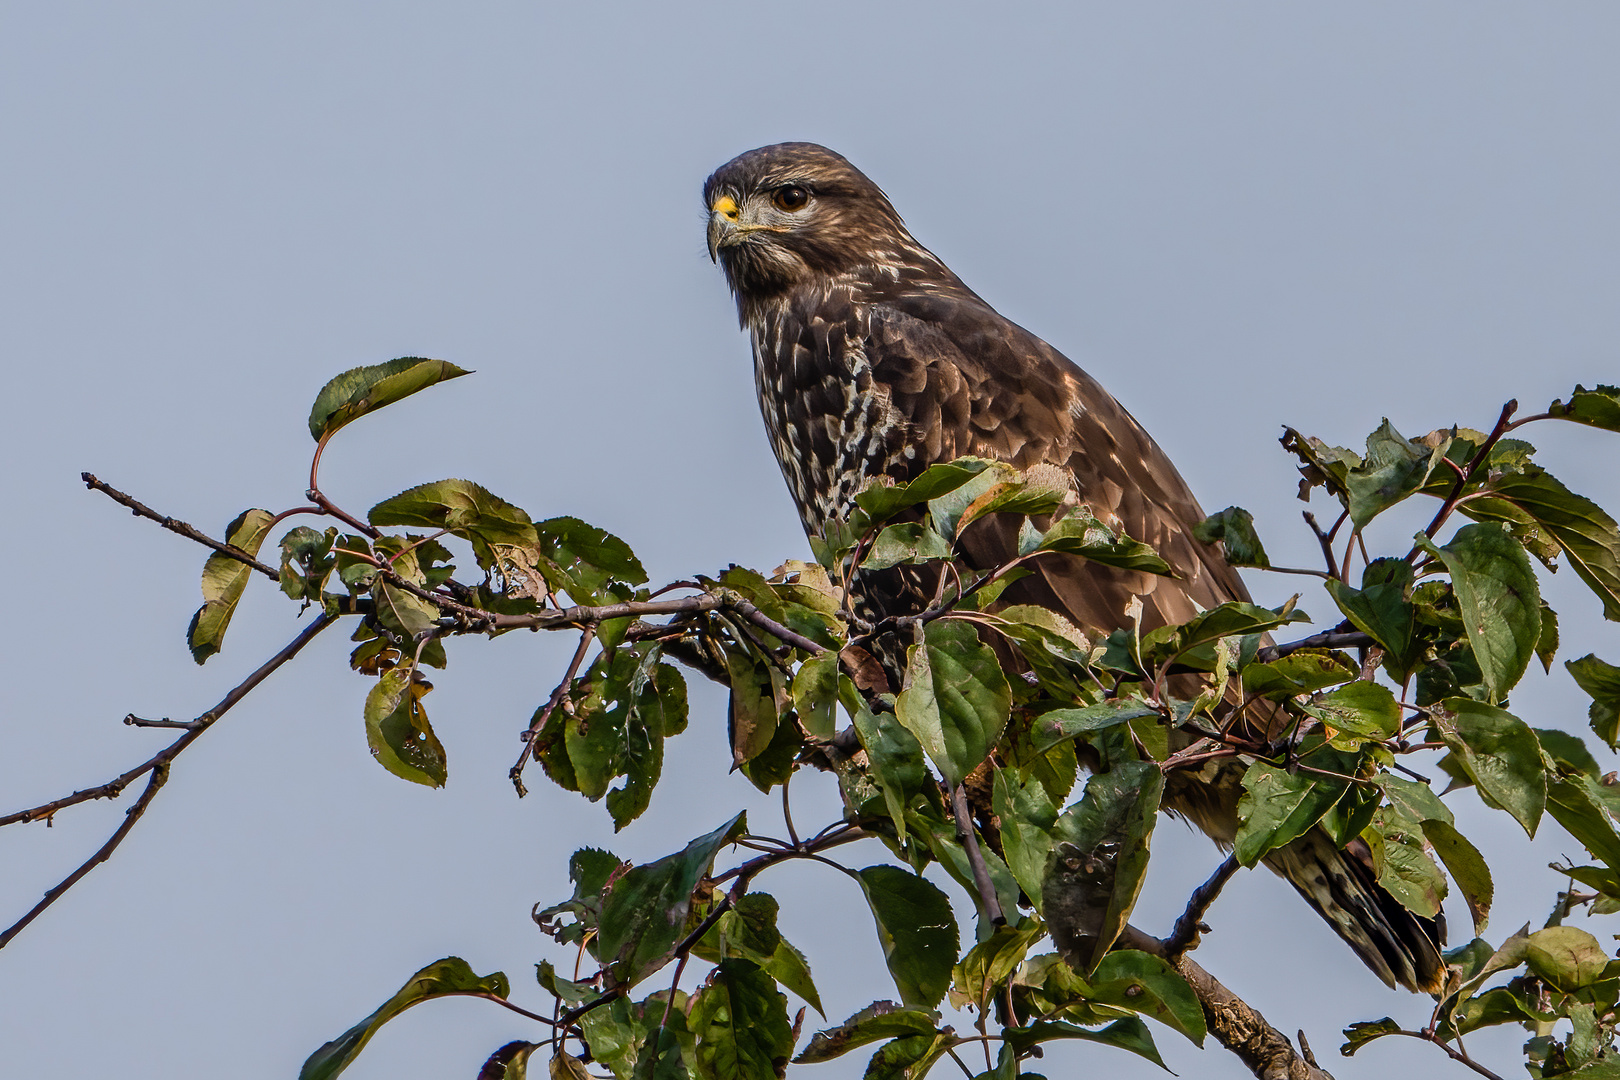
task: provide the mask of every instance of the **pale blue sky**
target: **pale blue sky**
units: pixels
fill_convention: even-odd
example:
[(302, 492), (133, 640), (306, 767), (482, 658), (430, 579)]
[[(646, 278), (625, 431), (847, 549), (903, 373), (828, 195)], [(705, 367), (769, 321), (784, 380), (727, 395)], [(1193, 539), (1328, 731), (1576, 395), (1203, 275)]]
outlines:
[[(279, 509), (299, 500), (310, 445), (303, 417), (318, 386), (339, 369), (408, 354), (444, 357), (479, 372), (345, 431), (326, 457), (327, 491), (357, 509), (421, 481), (463, 475), (544, 516), (572, 512), (627, 538), (660, 581), (737, 562), (768, 568), (806, 548), (759, 423), (746, 348), (721, 277), (705, 258), (699, 187), (712, 167), (760, 143), (807, 138), (838, 148), (887, 190), (915, 233), (988, 300), (1092, 371), (1157, 435), (1209, 507), (1247, 505), (1277, 561), (1314, 562), (1277, 435), (1283, 422), (1353, 446), (1386, 415), (1408, 435), (1456, 422), (1486, 427), (1508, 396), (1538, 408), (1574, 384), (1620, 377), (1620, 15), (1606, 3), (1048, 4), (985, 14), (978, 4), (186, 4), (0, 5), (0, 347), (7, 384), (4, 561), (12, 570), (0, 700), (0, 812), (101, 782), (148, 755), (167, 735), (121, 727), (123, 714), (194, 716), (297, 630), (290, 605), (256, 581), (222, 654), (198, 670), (182, 645), (203, 553), (81, 489), (86, 468), (162, 510), (214, 531), (249, 504)], [(520, 804), (505, 781), (520, 729), (566, 663), (566, 640), (519, 635), (457, 645), (428, 705), (450, 756), (450, 786), (437, 793), (396, 780), (369, 761), (359, 714), (367, 683), (345, 670), (343, 642), (323, 639), (182, 757), (166, 789), (127, 845), (0, 955), (6, 1074), (292, 1077), (306, 1054), (376, 1007), (419, 965), (448, 953), (511, 975), (520, 1004), (539, 1003), (530, 965), (548, 952), (528, 908), (566, 896), (565, 857), (586, 842), (639, 859), (663, 854), (761, 798), (724, 772), (722, 696), (704, 687), (647, 820), (614, 838), (603, 810), (542, 783)], [(1255, 873), (1227, 890), (1199, 958), (1286, 1031), (1302, 1027), (1339, 1080), (1439, 1075), (1451, 1067), (1430, 1047), (1377, 1044), (1349, 1062), (1335, 1054), (1341, 1023), (1391, 1014), (1421, 1023), (1422, 1001), (1385, 991), (1283, 884)], [(890, 993), (863, 904), (836, 875), (791, 869), (757, 882), (783, 900), (786, 933), (809, 954), (833, 1022)], [(428, 1004), (387, 1027), (348, 1076), (469, 1077), (489, 1050), (527, 1030), (495, 1007), (463, 1001)], [(0, 832), (0, 923), (9, 923), (116, 828), (124, 805), (100, 804)], [(1490, 840), (1500, 896), (1492, 937), (1544, 916), (1555, 880), (1540, 866), (1579, 849), (1551, 824), (1533, 849), (1464, 793), (1454, 804)], [(1205, 841), (1166, 821), (1139, 922), (1161, 930), (1218, 858)], [(1531, 429), (1546, 463), (1574, 489), (1620, 509), (1616, 436)], [(1569, 574), (1550, 586), (1569, 643), (1620, 658), (1620, 638)], [(1584, 701), (1559, 668), (1514, 701), (1532, 724), (1584, 730)], [(1244, 1077), (1235, 1060), (1158, 1030), (1160, 1048), (1184, 1077)], [(1163, 1075), (1116, 1051), (1060, 1049), (1048, 1074)], [(1518, 1028), (1469, 1043), (1517, 1075)], [(805, 778), (799, 821), (833, 813), (829, 782)], [(1261, 598), (1280, 601), (1305, 579), (1256, 578)], [(1401, 518), (1381, 533), (1393, 545), (1420, 523)], [(859, 1076), (862, 1054), (819, 1075)]]

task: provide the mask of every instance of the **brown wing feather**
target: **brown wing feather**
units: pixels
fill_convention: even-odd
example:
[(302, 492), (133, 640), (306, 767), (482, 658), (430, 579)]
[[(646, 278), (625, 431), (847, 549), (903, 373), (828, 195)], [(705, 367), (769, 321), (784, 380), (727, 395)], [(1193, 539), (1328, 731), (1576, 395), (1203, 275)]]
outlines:
[[(1175, 571), (1175, 578), (1112, 569), (1077, 558), (1042, 558), (1034, 574), (1015, 583), (1003, 595), (1003, 603), (1034, 603), (1061, 612), (1082, 629), (1105, 633), (1126, 624), (1129, 601), (1140, 598), (1144, 628), (1183, 621), (1224, 601), (1250, 599), (1238, 574), (1213, 547), (1196, 541), (1191, 530), (1205, 515), (1183, 478), (1139, 423), (1097, 382), (1049, 345), (998, 314), (975, 296), (935, 294), (905, 298), (873, 309), (865, 348), (876, 385), (888, 388), (890, 406), (908, 425), (911, 444), (922, 449), (909, 472), (968, 453), (1005, 461), (1024, 469), (1045, 462), (1068, 470), (1078, 495), (1100, 519), (1153, 546)], [(1442, 925), (1415, 917), (1378, 886), (1361, 851), (1339, 851), (1319, 828), (1265, 860), (1302, 894), (1385, 982), (1433, 992), (1443, 976)], [(1167, 778), (1166, 805), (1225, 846), (1236, 835), (1244, 762), (1229, 758), (1209, 761), (1199, 770), (1177, 770)], [(1010, 521), (993, 517), (971, 526), (962, 540), (967, 560), (980, 569), (1000, 565), (1016, 554), (1016, 529)], [(1254, 716), (1254, 727), (1276, 728), (1287, 719), (1280, 709)]]

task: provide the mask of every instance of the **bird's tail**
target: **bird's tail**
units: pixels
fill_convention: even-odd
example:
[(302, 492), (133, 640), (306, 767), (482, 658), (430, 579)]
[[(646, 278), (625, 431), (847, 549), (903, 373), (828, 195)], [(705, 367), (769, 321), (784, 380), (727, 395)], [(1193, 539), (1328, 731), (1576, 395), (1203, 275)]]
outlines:
[(1444, 914), (1433, 920), (1415, 915), (1377, 884), (1369, 854), (1359, 839), (1346, 849), (1338, 849), (1319, 826), (1288, 845), (1269, 854), (1264, 862), (1287, 881), (1321, 914), (1370, 969), (1392, 988), (1398, 985), (1417, 992), (1437, 993), (1445, 979), (1445, 965), (1438, 945), (1445, 939)]

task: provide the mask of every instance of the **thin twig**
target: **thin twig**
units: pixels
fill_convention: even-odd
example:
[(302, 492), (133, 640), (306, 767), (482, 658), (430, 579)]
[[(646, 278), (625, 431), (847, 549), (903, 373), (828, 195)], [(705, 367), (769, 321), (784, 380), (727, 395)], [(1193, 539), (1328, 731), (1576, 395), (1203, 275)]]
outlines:
[(952, 790), (951, 798), (958, 839), (965, 849), (984, 914), (992, 924), (1001, 925), (1006, 922), (978, 842), (976, 831), (966, 800), (965, 783), (960, 783)]
[(215, 540), (183, 521), (158, 513), (132, 497), (106, 484), (89, 472), (82, 472), (81, 478), (88, 488), (99, 491), (130, 509), (135, 516), (143, 517), (155, 522), (166, 529), (249, 566), (274, 580), (280, 581), (280, 572), (261, 562), (240, 548)]
[(582, 632), (579, 644), (560, 683), (556, 687), (546, 705), (535, 718), (524, 735), (524, 746), (519, 758), (509, 772), (509, 776), (520, 799), (528, 793), (522, 781), (522, 773), (534, 750), (535, 742), (539, 734), (566, 696), (596, 633), (595, 625), (587, 625)]
[(115, 796), (131, 781), (148, 772), (152, 775), (140, 797), (126, 812), (125, 820), (103, 847), (58, 885), (46, 893), (42, 901), (17, 922), (0, 934), (0, 948), (4, 948), (17, 934), (97, 865), (107, 859), (123, 841), (166, 781), (172, 761), (224, 714), (279, 667), (291, 659), (311, 640), (336, 619), (322, 614), (279, 652), (229, 692), (211, 709), (200, 715), (176, 741), (144, 763), (106, 784), (0, 819), (1, 825), (47, 817), (67, 806), (97, 798)]
[(1444, 1041), (1440, 1039), (1437, 1032), (1424, 1032), (1401, 1029), (1389, 1033), (1411, 1037), (1423, 1041), (1432, 1043), (1444, 1051), (1454, 1060), (1490, 1080), (1505, 1080), (1501, 1076), (1476, 1062), (1462, 1050), (1453, 1048)]
[[(1452, 488), (1434, 517), (1424, 531), (1424, 535), (1432, 540), (1457, 506), (1466, 485), (1486, 460), (1490, 451), (1510, 428), (1510, 421), (1519, 404), (1515, 398), (1505, 403), (1494, 428), (1461, 471)], [(1414, 546), (1407, 556), (1405, 561), (1412, 562), (1421, 552), (1420, 547)]]

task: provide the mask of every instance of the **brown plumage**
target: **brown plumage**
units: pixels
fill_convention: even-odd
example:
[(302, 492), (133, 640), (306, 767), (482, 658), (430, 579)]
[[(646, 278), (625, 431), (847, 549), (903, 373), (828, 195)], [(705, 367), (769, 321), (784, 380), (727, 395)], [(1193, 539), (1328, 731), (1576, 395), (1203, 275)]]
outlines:
[[(842, 157), (813, 143), (786, 143), (750, 151), (719, 168), (704, 185), (710, 252), (722, 266), (753, 344), (757, 392), (772, 444), (808, 533), (819, 534), (828, 520), (848, 514), (855, 494), (872, 477), (908, 480), (929, 465), (968, 454), (998, 459), (1022, 468), (1044, 463), (1062, 466), (1071, 475), (1077, 496), (1099, 517), (1152, 546), (1175, 568), (1175, 579), (1115, 570), (1074, 558), (1040, 560), (1034, 575), (1012, 585), (1005, 600), (1047, 606), (1086, 630), (1105, 633), (1124, 625), (1129, 600), (1141, 598), (1145, 628), (1182, 621), (1224, 601), (1249, 599), (1241, 579), (1213, 547), (1197, 542), (1190, 531), (1205, 516), (1178, 471), (1136, 420), (1092, 378), (1046, 343), (998, 314), (911, 236), (883, 192)], [(1438, 926), (1413, 915), (1377, 886), (1364, 851), (1338, 851), (1319, 828), (1268, 858), (1386, 983), (1433, 991), (1443, 975)], [(1235, 836), (1243, 762), (1217, 758), (1198, 771), (1176, 770), (1168, 778), (1165, 804), (1227, 847)], [(965, 558), (976, 567), (996, 566), (1015, 554), (1015, 538), (991, 519), (964, 537)], [(916, 601), (894, 588), (893, 595), (864, 598), (882, 611)]]

